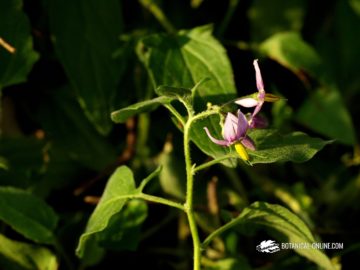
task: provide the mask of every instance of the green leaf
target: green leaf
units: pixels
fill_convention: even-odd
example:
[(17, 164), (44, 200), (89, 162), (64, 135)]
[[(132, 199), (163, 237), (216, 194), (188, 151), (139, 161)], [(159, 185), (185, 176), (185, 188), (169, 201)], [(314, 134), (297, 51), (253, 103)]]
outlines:
[(331, 141), (325, 141), (318, 138), (313, 138), (301, 132), (295, 132), (285, 135), (281, 135), (273, 130), (258, 129), (250, 131), (249, 136), (254, 140), (256, 147), (256, 151), (248, 151), (251, 158), (250, 160), (252, 164), (261, 163), (285, 162), (287, 161), (298, 162), (304, 162), (310, 159), (327, 144), (331, 143)]
[(196, 92), (195, 98), (199, 107), (203, 107), (209, 102), (220, 104), (234, 98), (236, 90), (231, 65), (224, 48), (212, 35), (212, 27), (207, 25), (188, 30), (179, 31), (176, 36), (168, 34), (160, 34), (152, 35), (143, 39), (138, 47), (138, 52), (139, 56), (144, 63), (153, 82), (155, 89), (161, 85), (165, 85), (190, 89), (200, 81), (206, 77), (210, 79), (209, 81), (200, 85)]
[[(231, 228), (236, 229), (245, 234), (251, 234), (255, 231), (260, 229), (265, 230), (279, 242), (292, 243), (309, 243), (310, 245), (315, 242), (315, 240), (312, 234), (304, 222), (298, 217), (287, 209), (279, 205), (270, 204), (262, 202), (256, 202), (244, 209), (240, 215), (222, 227), (219, 231), (221, 233)], [(321, 250), (309, 248), (311, 249), (295, 249), (294, 251), (312, 261), (323, 268), (329, 270), (334, 268), (329, 259)]]
[(56, 256), (52, 252), (46, 248), (39, 246), (21, 242), (12, 240), (0, 234), (0, 264), (4, 269), (11, 270), (21, 269), (32, 270), (54, 270), (58, 269), (58, 264)]
[(0, 155), (6, 158), (9, 167), (18, 170), (25, 170), (31, 168), (35, 168), (39, 169), (43, 164), (43, 154), (44, 142), (33, 138), (20, 137), (18, 138), (1, 138), (0, 143)]
[(0, 155), (5, 159), (7, 170), (0, 170), (0, 185), (10, 185), (23, 188), (29, 187), (32, 183), (31, 175), (42, 172), (44, 164), (44, 151), (45, 145), (43, 141), (32, 138), (20, 137), (18, 138), (4, 138), (0, 139)]
[(191, 107), (193, 102), (193, 98), (201, 85), (210, 80), (210, 78), (206, 77), (205, 77), (198, 82), (190, 89), (180, 87), (176, 87), (166, 86), (164, 85), (160, 86), (156, 89), (155, 90), (158, 95), (168, 96), (169, 97), (181, 99), (182, 101), (188, 103)]
[(335, 69), (335, 73), (334, 75), (341, 78), (338, 84), (343, 91), (343, 84), (348, 88), (356, 91), (356, 86), (359, 87), (360, 83), (360, 79), (357, 72), (358, 62), (360, 55), (360, 53), (358, 49), (360, 45), (360, 38), (354, 38), (360, 36), (360, 31), (359, 27), (352, 27), (355, 25), (359, 25), (360, 21), (360, 0), (353, 0), (349, 2), (350, 6), (344, 1), (337, 2), (335, 8), (334, 6), (335, 12), (334, 25), (335, 33), (329, 29), (332, 33), (327, 33), (327, 43), (331, 43), (330, 49), (332, 49), (328, 56), (333, 62), (328, 66)]
[[(43, 96), (46, 101), (36, 112), (38, 120), (52, 141), (50, 150), (50, 154), (63, 152), (63, 156), (69, 160), (78, 162), (87, 167), (99, 171), (112, 164), (116, 159), (116, 152), (111, 144), (107, 142), (105, 137), (99, 134), (87, 118), (68, 87), (64, 87), (53, 92), (48, 96)], [(50, 169), (63, 170), (54, 164), (49, 164)], [(63, 163), (69, 163), (64, 160), (60, 161), (61, 159), (55, 157), (55, 160)], [(71, 164), (68, 164), (66, 169), (68, 170)], [(52, 172), (55, 174), (59, 172)]]
[(162, 171), (159, 177), (161, 187), (164, 192), (179, 199), (185, 199), (186, 184), (184, 179), (186, 179), (185, 170), (185, 164), (183, 158), (179, 158), (179, 154), (178, 156), (177, 153), (174, 153), (173, 145), (171, 141), (167, 141), (165, 144), (164, 149), (160, 154), (157, 159), (162, 166)]
[(49, 244), (54, 244), (55, 238), (53, 232), (58, 222), (58, 218), (55, 212), (41, 199), (23, 190), (9, 187), (0, 187), (0, 219), (12, 227), (16, 231), (35, 242)]
[(99, 247), (97, 240), (95, 238), (91, 238), (87, 241), (86, 246), (86, 251), (82, 257), (81, 258), (81, 265), (85, 266), (84, 267), (88, 266), (92, 266), (97, 264), (101, 262), (103, 259), (105, 255), (105, 251), (103, 248)]
[(141, 232), (141, 226), (147, 217), (147, 204), (142, 200), (130, 200), (121, 212), (113, 216), (110, 220), (108, 226), (105, 231), (101, 232), (99, 235), (99, 245), (105, 248), (119, 251), (126, 250), (135, 251), (137, 248), (140, 240)]
[(163, 86), (160, 86), (155, 90), (158, 95), (161, 95), (171, 97), (178, 97), (176, 96), (183, 97), (188, 96), (192, 94), (191, 90), (186, 88), (176, 87), (174, 87), (162, 85)]
[[(193, 94), (195, 110), (203, 110), (208, 102), (215, 104), (221, 104), (235, 98), (236, 90), (231, 65), (224, 48), (212, 35), (212, 27), (207, 25), (188, 30), (179, 31), (177, 35), (157, 34), (144, 38), (138, 47), (138, 53), (141, 59), (144, 63), (153, 82), (155, 89), (161, 85), (191, 89), (200, 82)], [(219, 131), (217, 117), (215, 116), (195, 123), (190, 133), (191, 140), (204, 152), (209, 155), (215, 157), (221, 154), (225, 154), (230, 150), (213, 145), (207, 137), (203, 129), (204, 125), (215, 131), (214, 135), (222, 135)], [(224, 160), (224, 163), (230, 166), (234, 166), (234, 164)], [(209, 79), (206, 83), (204, 78)]]
[(306, 1), (302, 0), (293, 0), (289, 1), (275, 0), (270, 1), (264, 0), (254, 0), (248, 12), (248, 15), (250, 20), (251, 32), (251, 38), (255, 41), (261, 41), (278, 32), (283, 31), (300, 31), (303, 25), (304, 15), (305, 15)]
[(0, 156), (0, 169), (4, 170), (8, 170), (9, 168), (8, 162), (4, 157)]
[[(345, 100), (352, 100), (352, 96), (356, 96), (360, 84), (360, 78), (358, 75), (358, 60), (360, 57), (360, 50), (357, 49), (360, 47), (360, 38), (353, 38), (360, 36), (360, 28), (352, 26), (360, 24), (360, 0), (352, 0), (347, 1), (337, 1), (332, 8), (333, 18), (329, 24), (324, 24), (321, 30), (316, 36), (316, 41), (315, 45), (323, 60), (324, 64), (331, 73), (331, 78), (336, 80), (337, 84), (341, 90), (341, 93)], [(358, 14), (356, 14), (356, 10), (358, 10)], [(356, 103), (352, 106), (356, 107)]]
[[(240, 216), (236, 218), (239, 222), (238, 225), (239, 225), (238, 229), (246, 233), (255, 229), (265, 229), (268, 233), (281, 242), (300, 243), (313, 243), (315, 240), (312, 234), (304, 222), (294, 214), (287, 209), (279, 205), (275, 205), (262, 202), (256, 202), (244, 209)], [(334, 269), (328, 257), (321, 251), (317, 249), (295, 249), (294, 251), (300, 255), (305, 257), (327, 270)]]
[(160, 105), (169, 104), (172, 100), (173, 99), (165, 96), (161, 96), (153, 99), (140, 102), (134, 104), (111, 113), (111, 119), (116, 123), (122, 123), (126, 121), (129, 118), (138, 114), (154, 110)]
[[(264, 163), (285, 162), (290, 161), (299, 163), (307, 161), (311, 158), (326, 145), (333, 141), (327, 141), (317, 138), (313, 138), (301, 132), (295, 132), (285, 135), (280, 135), (276, 130), (260, 129), (253, 130), (250, 130), (248, 134), (255, 143), (256, 149), (255, 151), (247, 150), (250, 157), (250, 164)], [(237, 153), (230, 147), (222, 147), (226, 153), (217, 152), (217, 154), (212, 156), (214, 159), (213, 163), (220, 162), (225, 165), (235, 167), (237, 163), (236, 160), (240, 158)], [(209, 146), (210, 147), (218, 148), (212, 142)]]
[(358, 0), (349, 0), (349, 3), (354, 12), (359, 16), (360, 16), (360, 1)]
[[(122, 166), (115, 171), (110, 178), (105, 188), (102, 198), (89, 219), (85, 232), (81, 235), (76, 252), (78, 256), (82, 258), (82, 263), (89, 266), (98, 263), (102, 258), (105, 253), (104, 248), (120, 251), (123, 250), (136, 250), (140, 240), (141, 230), (141, 226), (147, 216), (147, 205), (144, 201), (134, 199), (137, 195), (141, 194), (142, 190), (150, 180), (157, 176), (161, 171), (161, 167), (159, 167), (141, 182), (139, 187), (135, 189), (135, 183), (132, 172), (128, 167)], [(134, 200), (127, 201), (132, 198)]]
[(118, 38), (122, 32), (123, 24), (121, 18), (121, 8), (117, 0), (102, 1), (92, 0), (67, 1), (59, 0), (51, 0), (49, 3), (49, 13), (50, 25), (54, 39), (55, 48), (61, 62), (64, 67), (71, 84), (76, 91), (79, 101), (87, 116), (96, 127), (101, 134), (106, 134), (111, 130), (112, 124), (108, 116), (116, 104), (117, 88), (124, 64), (123, 58), (119, 57), (115, 59), (112, 54), (120, 45)]
[(283, 65), (301, 78), (303, 77), (303, 72), (306, 72), (315, 78), (326, 81), (324, 68), (321, 59), (315, 50), (301, 38), (300, 34), (295, 32), (280, 32), (272, 36), (260, 44), (259, 49), (262, 53)]
[(87, 256), (88, 247), (99, 239), (99, 236), (107, 230), (111, 223), (111, 219), (122, 210), (130, 195), (138, 194), (140, 191), (136, 189), (132, 171), (127, 166), (121, 166), (113, 173), (109, 180), (99, 203), (92, 214), (89, 220), (84, 233), (81, 235), (76, 252), (78, 256), (82, 258)]
[(320, 88), (313, 92), (310, 97), (304, 103), (296, 116), (297, 121), (320, 133), (325, 135), (332, 139), (336, 139), (346, 144), (354, 144), (356, 140), (355, 137), (354, 127), (349, 113), (343, 102), (341, 95), (333, 79), (329, 76), (329, 72), (323, 64), (321, 59), (315, 50), (301, 38), (299, 34), (290, 32), (286, 33), (280, 33), (273, 36), (260, 45), (260, 50), (267, 55), (286, 67), (291, 70), (301, 78), (304, 78), (303, 73), (306, 72), (318, 80), (322, 84)]
[(321, 88), (309, 96), (302, 105), (295, 116), (297, 121), (305, 126), (326, 136), (335, 139), (340, 142), (346, 144), (351, 145), (355, 144), (356, 140), (353, 124), (347, 108), (343, 104), (341, 96), (337, 89), (328, 87), (326, 88)]
[(22, 0), (10, 0), (8, 1), (0, 1), (0, 38), (2, 39), (16, 49), (15, 53), (10, 53), (0, 46), (0, 90), (7, 86), (20, 83), (26, 81), (28, 73), (29, 73), (34, 63), (38, 60), (39, 56), (33, 49), (32, 38), (30, 32), (30, 27), (28, 19), (22, 10)]

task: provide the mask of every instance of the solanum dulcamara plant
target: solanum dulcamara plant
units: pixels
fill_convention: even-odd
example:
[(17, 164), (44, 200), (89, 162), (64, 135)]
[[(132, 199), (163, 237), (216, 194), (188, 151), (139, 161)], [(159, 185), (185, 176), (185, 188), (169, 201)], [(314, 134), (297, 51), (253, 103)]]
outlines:
[[(182, 126), (183, 133), (184, 153), (186, 168), (187, 184), (186, 199), (185, 203), (176, 205), (176, 207), (182, 209), (187, 215), (190, 229), (193, 240), (194, 252), (194, 270), (199, 270), (201, 262), (201, 254), (203, 247), (200, 241), (194, 213), (193, 202), (193, 185), (195, 173), (233, 156), (225, 156), (197, 166), (192, 163), (190, 153), (190, 132), (195, 122), (202, 120), (215, 115), (220, 115), (220, 119), (223, 119), (223, 110), (224, 104), (215, 105), (209, 104), (206, 110), (196, 114), (193, 107), (191, 98), (201, 84), (206, 82), (206, 78), (197, 84), (190, 91), (182, 88), (164, 87), (157, 88), (157, 92), (161, 95), (159, 98), (146, 103), (136, 104), (135, 108), (145, 108), (161, 103), (169, 110)], [(245, 115), (240, 108), (235, 113), (227, 112), (224, 123), (220, 122), (219, 124), (222, 128), (223, 139), (217, 139), (211, 133), (208, 127), (204, 126), (203, 129), (209, 138), (209, 144), (214, 143), (222, 147), (234, 147), (237, 153), (239, 158), (249, 164), (251, 164), (251, 159), (247, 151), (256, 151), (256, 146), (254, 142), (248, 135), (249, 129), (262, 128), (266, 127), (267, 123), (259, 114), (260, 111), (265, 101), (276, 101), (278, 97), (270, 95), (265, 92), (261, 73), (257, 59), (253, 61), (256, 76), (257, 92), (231, 101), (241, 107), (250, 108), (254, 108), (252, 113)], [(126, 108), (113, 113), (113, 120), (121, 120), (122, 117), (126, 118), (133, 112), (132, 108)], [(176, 99), (185, 106), (188, 115), (184, 117), (170, 103)], [(152, 200), (174, 206), (173, 203), (162, 198), (160, 199), (153, 197), (149, 200)], [(144, 198), (144, 194), (138, 196)], [(216, 235), (209, 237), (207, 241)]]
[[(241, 222), (252, 224), (254, 221), (250, 218), (257, 216), (263, 218), (270, 215), (275, 219), (293, 220), (285, 225), (292, 228), (279, 232), (287, 235), (291, 231), (296, 231), (300, 228), (308, 228), (301, 220), (282, 206), (256, 202), (244, 210), (240, 215), (211, 233), (204, 240), (200, 239), (194, 204), (194, 181), (198, 172), (219, 163), (236, 160), (246, 165), (253, 165), (257, 163), (270, 163), (278, 161), (291, 161), (302, 162), (309, 159), (327, 143), (321, 140), (312, 138), (303, 133), (294, 133), (279, 139), (275, 136), (273, 131), (266, 132), (267, 122), (260, 112), (265, 102), (276, 102), (280, 97), (267, 93), (266, 94), (258, 60), (254, 60), (257, 91), (252, 94), (237, 98), (221, 104), (212, 104), (208, 102), (205, 110), (199, 112), (195, 110), (194, 97), (202, 84), (206, 83), (207, 79), (200, 80), (192, 89), (168, 86), (159, 86), (156, 90), (158, 97), (131, 105), (112, 113), (112, 121), (119, 123), (123, 123), (129, 118), (141, 113), (153, 110), (162, 105), (169, 111), (183, 135), (183, 149), (186, 174), (186, 192), (184, 201), (180, 202), (165, 198), (144, 193), (145, 188), (149, 181), (161, 173), (161, 166), (146, 178), (136, 188), (131, 170), (125, 166), (119, 167), (110, 179), (104, 192), (103, 196), (89, 220), (87, 228), (80, 239), (77, 251), (78, 256), (83, 257), (91, 253), (89, 240), (99, 234), (106, 230), (112, 216), (118, 213), (124, 206), (128, 200), (139, 199), (162, 204), (178, 209), (186, 214), (193, 247), (193, 270), (201, 270), (205, 250), (210, 243), (224, 232)], [(201, 164), (195, 164), (191, 157), (192, 140), (201, 150), (214, 158)], [(261, 135), (272, 140), (268, 146), (264, 146), (264, 140), (258, 141)], [(274, 226), (265, 219), (262, 224), (269, 227)], [(303, 241), (314, 241), (311, 234), (305, 233), (310, 236)], [(179, 110), (179, 104), (183, 104), (184, 110)], [(116, 201), (116, 205), (109, 208), (108, 204), (114, 204)], [(222, 139), (219, 134), (222, 129)], [(282, 230), (277, 226), (275, 230)], [(229, 111), (229, 106), (234, 108)], [(299, 232), (300, 236), (305, 232)], [(210, 151), (215, 148), (215, 152)]]

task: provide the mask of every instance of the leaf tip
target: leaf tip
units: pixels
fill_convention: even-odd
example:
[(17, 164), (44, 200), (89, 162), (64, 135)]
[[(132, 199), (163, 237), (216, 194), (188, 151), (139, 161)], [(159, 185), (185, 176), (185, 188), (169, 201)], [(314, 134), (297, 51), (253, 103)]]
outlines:
[(115, 112), (111, 112), (110, 117), (112, 122), (113, 121), (115, 123), (123, 123), (124, 121), (124, 119), (119, 116), (119, 111), (113, 111)]

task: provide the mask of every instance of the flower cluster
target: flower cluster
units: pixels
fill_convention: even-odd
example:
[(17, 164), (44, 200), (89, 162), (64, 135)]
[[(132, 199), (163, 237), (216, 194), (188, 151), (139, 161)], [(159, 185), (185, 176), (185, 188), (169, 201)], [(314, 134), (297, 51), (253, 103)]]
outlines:
[(237, 116), (231, 113), (227, 113), (223, 128), (223, 140), (215, 139), (210, 133), (207, 127), (204, 127), (206, 133), (213, 143), (223, 146), (228, 146), (235, 145), (235, 150), (243, 160), (250, 160), (246, 150), (246, 149), (255, 150), (255, 145), (251, 138), (247, 136), (247, 133), (250, 128), (266, 127), (266, 122), (258, 115), (264, 103), (266, 101), (274, 102), (280, 98), (270, 94), (266, 94), (258, 62), (258, 60), (254, 60), (253, 64), (255, 69), (257, 88), (258, 92), (242, 98), (235, 100), (235, 103), (243, 107), (250, 108), (255, 107), (253, 112), (248, 118), (242, 113), (240, 109), (237, 112)]

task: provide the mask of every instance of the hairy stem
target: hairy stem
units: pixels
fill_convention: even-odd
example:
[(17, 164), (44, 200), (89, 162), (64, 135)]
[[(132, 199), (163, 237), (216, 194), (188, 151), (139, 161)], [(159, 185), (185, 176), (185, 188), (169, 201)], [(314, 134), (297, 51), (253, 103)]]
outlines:
[[(193, 207), (193, 198), (194, 176), (194, 167), (191, 160), (190, 145), (190, 133), (191, 127), (193, 123), (199, 120), (215, 114), (219, 114), (219, 107), (215, 106), (210, 110), (204, 111), (195, 115), (194, 115), (192, 110), (186, 106), (188, 111), (189, 117), (184, 127), (184, 151), (186, 171), (186, 201), (184, 205), (184, 209), (186, 213), (189, 224), (191, 234), (193, 242), (193, 261), (194, 259), (193, 268), (195, 270), (201, 270), (201, 244), (195, 218), (195, 215)], [(185, 104), (187, 102), (182, 102)]]
[(228, 154), (216, 159), (214, 159), (212, 160), (195, 167), (193, 170), (194, 174), (195, 173), (199, 171), (207, 168), (213, 165), (220, 163), (225, 160), (229, 159), (230, 158), (234, 158), (234, 154)]
[(185, 211), (184, 206), (180, 203), (175, 202), (164, 198), (147, 194), (143, 193), (134, 193), (136, 194), (131, 194), (119, 196), (111, 200), (128, 199), (142, 199), (148, 201), (165, 205), (172, 207), (177, 208), (183, 211)]
[(184, 211), (184, 206), (181, 204), (164, 198), (155, 196), (142, 193), (140, 194), (139, 194), (138, 198), (142, 199), (156, 203), (158, 203), (170, 206), (176, 208), (180, 209), (180, 210)]
[(187, 215), (188, 220), (191, 234), (193, 242), (193, 257), (194, 263), (193, 270), (200, 270), (201, 268), (200, 264), (201, 260), (201, 245), (200, 241), (197, 227), (193, 207), (193, 186), (194, 182), (193, 173), (190, 150), (190, 138), (189, 134), (191, 125), (193, 120), (191, 116), (190, 117), (187, 122), (184, 128), (184, 151), (185, 159), (187, 184), (186, 193), (185, 211)]

